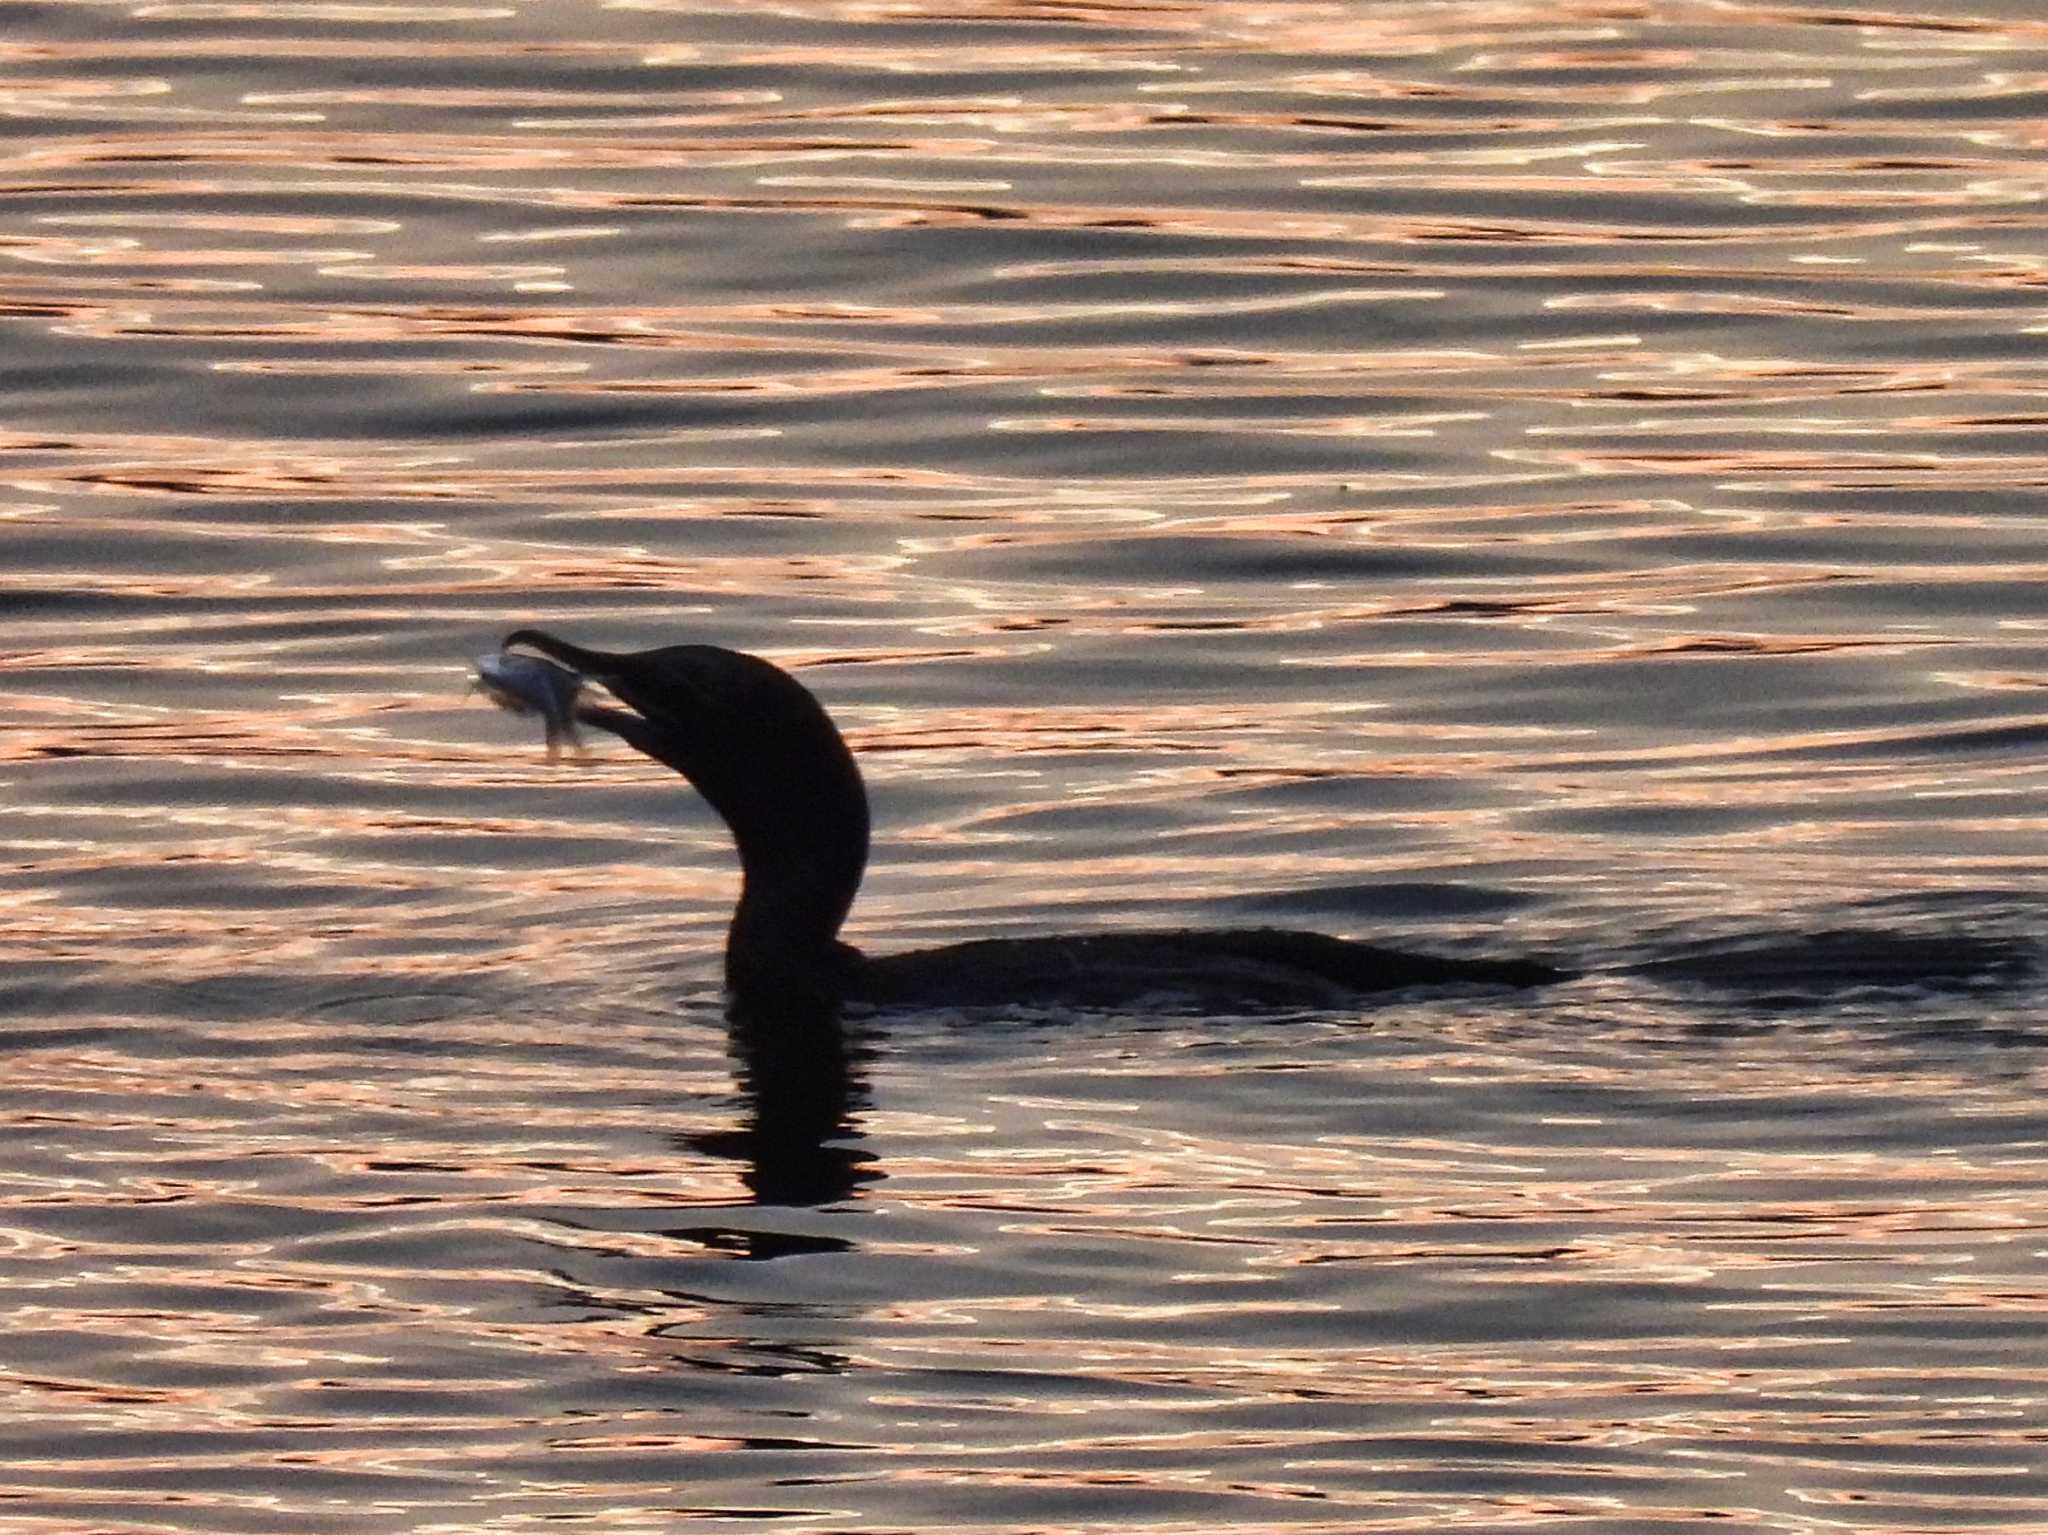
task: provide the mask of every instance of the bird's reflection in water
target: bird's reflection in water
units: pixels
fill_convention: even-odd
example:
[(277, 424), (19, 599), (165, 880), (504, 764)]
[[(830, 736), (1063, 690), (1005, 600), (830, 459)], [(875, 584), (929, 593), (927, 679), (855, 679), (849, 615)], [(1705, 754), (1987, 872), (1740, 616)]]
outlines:
[[(741, 1127), (687, 1137), (691, 1150), (744, 1163), (742, 1176), (755, 1205), (815, 1207), (847, 1199), (879, 1176), (873, 1154), (858, 1145), (857, 1113), (867, 1102), (866, 1049), (851, 1041), (835, 1009), (820, 1005), (783, 1003), (772, 1007), (735, 1002), (728, 1013), (729, 1040), (745, 1117)], [(745, 1234), (747, 1255), (757, 1257), (844, 1249), (848, 1244), (834, 1239), (750, 1230)]]

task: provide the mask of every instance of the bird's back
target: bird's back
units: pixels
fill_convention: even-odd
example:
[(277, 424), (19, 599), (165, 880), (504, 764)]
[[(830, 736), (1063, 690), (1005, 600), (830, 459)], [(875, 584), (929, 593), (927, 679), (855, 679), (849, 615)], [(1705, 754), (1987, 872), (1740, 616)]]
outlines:
[(1165, 1003), (1214, 1012), (1345, 1005), (1362, 995), (1425, 986), (1467, 985), (1530, 987), (1567, 979), (1569, 973), (1538, 961), (1472, 959), (1401, 952), (1312, 932), (1271, 929), (1186, 929), (972, 940), (931, 949), (860, 958), (849, 977), (847, 999), (879, 1006), (1019, 1006), (1106, 1008)]

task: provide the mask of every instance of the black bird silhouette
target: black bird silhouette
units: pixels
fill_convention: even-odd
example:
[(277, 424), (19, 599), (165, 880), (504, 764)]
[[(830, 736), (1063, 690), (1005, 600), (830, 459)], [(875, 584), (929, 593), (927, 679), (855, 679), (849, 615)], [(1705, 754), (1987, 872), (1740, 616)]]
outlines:
[(814, 696), (790, 674), (758, 656), (709, 645), (679, 645), (626, 653), (594, 650), (524, 627), (506, 636), (504, 648), (527, 647), (605, 688), (623, 707), (578, 700), (574, 715), (679, 772), (726, 822), (737, 844), (743, 883), (725, 946), (725, 982), (734, 1001), (758, 1010), (866, 1003), (889, 1007), (1017, 1005), (1115, 1008), (1152, 1005), (1219, 1011), (1343, 1005), (1364, 994), (1428, 985), (1536, 986), (1566, 979), (1570, 973), (1538, 960), (1461, 958), (1402, 952), (1313, 932), (1270, 929), (1195, 929), (984, 939), (907, 952), (870, 956), (838, 939), (869, 857), (870, 815), (863, 779), (846, 741)]

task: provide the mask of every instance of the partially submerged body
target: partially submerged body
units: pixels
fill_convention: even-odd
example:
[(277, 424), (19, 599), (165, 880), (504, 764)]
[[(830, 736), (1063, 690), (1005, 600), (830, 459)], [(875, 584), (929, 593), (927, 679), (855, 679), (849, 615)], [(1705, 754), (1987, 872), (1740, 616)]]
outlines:
[(927, 949), (876, 955), (853, 954), (843, 990), (844, 999), (881, 1008), (1018, 1005), (1213, 1013), (1341, 1007), (1362, 995), (1417, 987), (1472, 986), (1521, 988), (1565, 980), (1567, 973), (1540, 961), (1463, 958), (1403, 952), (1307, 930), (1231, 929), (1110, 930), (1096, 933), (978, 939)]
[[(795, 678), (761, 658), (712, 646), (679, 646), (629, 653), (591, 651), (531, 629), (507, 636), (506, 650), (478, 662), (479, 680), (498, 702), (548, 719), (550, 742), (578, 721), (599, 727), (680, 773), (725, 820), (737, 843), (744, 881), (724, 953), (727, 985), (736, 1003), (774, 1007), (862, 1002), (888, 1008), (995, 1005), (1194, 1008), (1213, 1012), (1338, 1005), (1365, 994), (1422, 986), (1527, 987), (1566, 979), (1569, 972), (1530, 959), (1469, 959), (1401, 952), (1316, 933), (1266, 929), (1176, 930), (974, 940), (932, 949), (868, 956), (838, 940), (869, 855), (869, 811), (860, 771), (843, 738), (816, 699)], [(583, 701), (585, 683), (601, 684), (623, 707)], [(522, 645), (544, 652), (551, 661), (510, 651)]]

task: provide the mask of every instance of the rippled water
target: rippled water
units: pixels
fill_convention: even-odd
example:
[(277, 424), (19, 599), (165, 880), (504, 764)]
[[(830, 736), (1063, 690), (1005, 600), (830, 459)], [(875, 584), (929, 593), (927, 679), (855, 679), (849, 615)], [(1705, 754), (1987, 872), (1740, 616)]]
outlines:
[[(2048, 24), (2022, 0), (1928, 6), (1508, 3), (298, 3), (0, 5), (1, 568), (0, 1085), (0, 1531), (614, 1530), (2040, 1531), (2048, 1501), (2048, 1034), (2042, 1030), (2048, 578)], [(1546, 994), (1400, 997), (1357, 1013), (1254, 1018), (911, 1014), (799, 1040), (731, 1033), (716, 980), (734, 873), (724, 831), (666, 772), (616, 746), (549, 762), (534, 732), (464, 694), (468, 658), (530, 621), (603, 646), (713, 640), (796, 665), (857, 741), (876, 801), (878, 853), (851, 935), (864, 945), (1146, 922), (1283, 922), (1451, 951), (1556, 953), (1590, 973)]]

